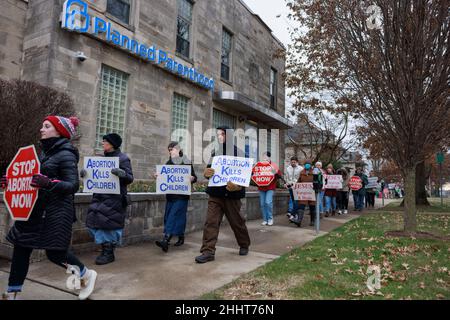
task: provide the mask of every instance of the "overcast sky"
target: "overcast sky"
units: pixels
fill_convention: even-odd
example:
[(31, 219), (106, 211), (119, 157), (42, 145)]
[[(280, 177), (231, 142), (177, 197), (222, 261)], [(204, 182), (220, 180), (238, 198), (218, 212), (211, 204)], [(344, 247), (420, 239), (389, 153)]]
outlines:
[[(285, 0), (243, 0), (252, 11), (261, 17), (266, 24), (271, 28), (275, 36), (287, 47), (290, 40), (288, 29), (289, 23), (287, 20), (287, 15), (289, 12), (289, 10), (286, 6)], [(278, 19), (277, 15), (281, 15)]]

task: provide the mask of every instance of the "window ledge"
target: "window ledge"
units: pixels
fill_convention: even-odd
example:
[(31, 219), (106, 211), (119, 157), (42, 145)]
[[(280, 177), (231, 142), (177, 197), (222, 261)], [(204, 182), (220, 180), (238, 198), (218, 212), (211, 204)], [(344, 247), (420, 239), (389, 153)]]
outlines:
[(233, 85), (232, 81), (228, 80), (225, 79), (221, 77), (221, 81), (231, 86), (233, 86)]
[(107, 12), (105, 12), (105, 17), (106, 17), (116, 23), (129, 30), (134, 33), (136, 28), (132, 25), (126, 23), (122, 21), (116, 17)]
[(194, 60), (185, 56), (184, 55), (179, 53), (175, 51), (175, 56), (182, 59), (191, 64), (194, 66)]

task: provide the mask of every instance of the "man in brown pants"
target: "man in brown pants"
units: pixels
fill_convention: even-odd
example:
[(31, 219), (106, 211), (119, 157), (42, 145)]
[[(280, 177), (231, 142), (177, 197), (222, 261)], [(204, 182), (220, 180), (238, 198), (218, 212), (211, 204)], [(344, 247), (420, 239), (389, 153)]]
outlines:
[[(208, 210), (203, 235), (203, 244), (200, 251), (202, 254), (194, 259), (198, 263), (205, 263), (214, 260), (215, 254), (215, 246), (217, 242), (221, 221), (225, 215), (234, 233), (239, 246), (240, 246), (239, 255), (247, 255), (250, 243), (250, 239), (247, 228), (245, 224), (245, 219), (240, 215), (241, 199), (245, 197), (245, 188), (228, 181), (227, 186), (215, 187), (208, 187), (206, 192), (209, 196), (208, 205)], [(220, 147), (219, 154), (234, 156), (238, 156), (238, 150), (236, 146), (229, 146), (227, 154), (226, 135), (229, 128), (222, 126), (217, 129), (217, 136)], [(211, 168), (211, 161), (205, 170), (204, 175), (207, 179), (211, 178), (214, 174), (214, 169)], [(211, 156), (211, 160), (216, 155), (214, 151)]]

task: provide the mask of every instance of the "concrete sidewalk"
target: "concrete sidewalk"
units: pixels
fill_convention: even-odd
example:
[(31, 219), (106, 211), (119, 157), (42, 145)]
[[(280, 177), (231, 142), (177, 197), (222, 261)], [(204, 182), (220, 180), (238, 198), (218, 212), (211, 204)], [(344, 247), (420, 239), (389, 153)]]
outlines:
[[(93, 263), (98, 251), (79, 256), (89, 268), (94, 268), (98, 273), (96, 288), (90, 299), (195, 299), (234, 280), (240, 276), (261, 266), (283, 254), (316, 238), (315, 230), (309, 226), (309, 214), (304, 219), (302, 229), (288, 222), (287, 216), (275, 216), (275, 226), (261, 226), (261, 220), (248, 221), (247, 224), (252, 242), (248, 256), (238, 256), (238, 247), (231, 229), (228, 225), (223, 225), (220, 232), (215, 261), (204, 264), (195, 264), (194, 257), (198, 255), (201, 244), (202, 232), (187, 234), (185, 246), (177, 247), (170, 246), (168, 253), (164, 253), (153, 243), (145, 243), (116, 249), (116, 262), (105, 266), (97, 266)], [(23, 299), (76, 299), (75, 295), (65, 288), (67, 274), (60, 268), (47, 261), (31, 264), (28, 279), (25, 283)], [(321, 219), (321, 236), (359, 216), (358, 212)], [(0, 288), (6, 287), (10, 263), (0, 260)]]

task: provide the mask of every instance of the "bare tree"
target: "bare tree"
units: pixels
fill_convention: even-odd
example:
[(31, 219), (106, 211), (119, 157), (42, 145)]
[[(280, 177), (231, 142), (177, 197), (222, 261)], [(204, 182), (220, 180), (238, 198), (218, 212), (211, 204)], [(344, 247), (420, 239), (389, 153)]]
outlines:
[[(450, 109), (450, 52), (449, 48), (450, 30), (449, 0), (371, 0), (377, 9), (370, 17), (366, 12), (369, 6), (358, 0), (298, 0), (287, 3), (292, 11), (291, 18), (299, 22), (306, 31), (293, 33), (293, 44), (290, 49), (287, 72), (287, 83), (296, 98), (296, 107), (326, 110), (336, 113), (348, 111), (370, 130), (370, 136), (379, 141), (387, 158), (393, 161), (401, 172), (405, 185), (404, 231), (408, 233), (415, 232), (417, 227), (415, 197), (416, 166), (425, 160), (426, 156), (436, 152), (449, 135)], [(331, 99), (310, 100), (310, 95), (325, 91), (330, 92)]]
[(294, 129), (297, 133), (295, 136), (288, 133), (289, 141), (293, 144), (295, 154), (301, 153), (304, 158), (312, 159), (313, 162), (322, 161), (326, 163), (333, 163), (342, 159), (345, 154), (351, 149), (357, 145), (356, 140), (349, 138), (352, 133), (349, 127), (349, 121), (348, 114), (342, 114), (339, 118), (322, 113), (319, 113), (315, 115), (303, 113), (299, 113), (297, 117), (297, 123)]
[(39, 133), (44, 118), (48, 115), (54, 115), (71, 116), (75, 113), (72, 101), (68, 95), (57, 91), (51, 88), (45, 87), (32, 82), (17, 80), (10, 81), (0, 80), (0, 127), (4, 129), (0, 131), (0, 139), (1, 143), (0, 154), (0, 173), (4, 173), (9, 163), (17, 152), (18, 148), (32, 144), (37, 144), (40, 138)]

